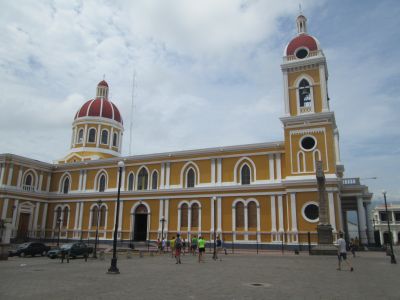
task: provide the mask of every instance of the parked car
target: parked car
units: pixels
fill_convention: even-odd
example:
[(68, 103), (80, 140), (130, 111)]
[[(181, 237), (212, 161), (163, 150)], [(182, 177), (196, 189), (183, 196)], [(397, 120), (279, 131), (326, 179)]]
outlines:
[(91, 254), (93, 252), (93, 248), (92, 247), (88, 247), (85, 243), (81, 242), (78, 242), (74, 243), (70, 243), (62, 245), (59, 249), (54, 249), (50, 250), (47, 254), (48, 257), (52, 259), (59, 257), (60, 257), (64, 254), (67, 255), (68, 253), (71, 258), (75, 258), (79, 256), (83, 256)]
[(12, 250), (9, 251), (9, 256), (18, 256), (23, 257), (27, 255), (31, 255), (32, 257), (38, 254), (38, 255), (45, 256), (50, 249), (50, 247), (42, 243), (38, 242), (29, 242), (18, 245), (16, 249)]

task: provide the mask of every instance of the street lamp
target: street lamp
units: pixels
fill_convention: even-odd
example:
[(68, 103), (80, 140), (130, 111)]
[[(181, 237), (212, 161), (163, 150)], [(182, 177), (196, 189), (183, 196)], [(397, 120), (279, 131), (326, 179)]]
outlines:
[(163, 240), (164, 238), (164, 234), (163, 236), (164, 230), (164, 224), (166, 221), (165, 217), (163, 215), (160, 220), (161, 224), (162, 222), (162, 227), (161, 240), (161, 244)]
[(58, 232), (57, 247), (58, 248), (59, 248), (60, 236), (61, 226), (61, 222), (62, 222), (61, 218), (58, 218), (57, 220)]
[(383, 191), (384, 200), (385, 204), (385, 208), (387, 221), (389, 236), (389, 241), (391, 252), (390, 257), (391, 255), (391, 262), (392, 264), (396, 264), (397, 263), (395, 257), (393, 250), (392, 239), (392, 235), (391, 231), (390, 226), (389, 216), (387, 208), (386, 193), (386, 191)]
[(124, 162), (119, 160), (118, 165), (118, 186), (116, 211), (115, 226), (114, 230), (113, 247), (113, 256), (111, 261), (111, 265), (107, 273), (110, 274), (118, 274), (120, 273), (118, 268), (117, 267), (117, 262), (116, 251), (117, 241), (118, 227), (119, 219), (120, 199), (121, 179), (122, 175), (122, 171), (124, 167)]
[(214, 235), (214, 244), (213, 255), (213, 259), (215, 260), (217, 259), (216, 244), (216, 213), (217, 215), (216, 206), (216, 199), (217, 198), (213, 197), (213, 206), (214, 212), (213, 221), (214, 229), (213, 227)]
[(97, 251), (98, 235), (99, 223), (100, 225), (101, 208), (102, 200), (98, 200), (97, 203), (97, 222), (95, 238), (95, 245), (94, 249), (93, 258), (97, 258)]

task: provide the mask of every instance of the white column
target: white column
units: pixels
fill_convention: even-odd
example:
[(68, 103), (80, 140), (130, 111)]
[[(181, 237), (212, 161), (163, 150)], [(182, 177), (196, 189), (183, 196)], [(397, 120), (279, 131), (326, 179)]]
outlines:
[(87, 146), (86, 145), (87, 137), (87, 129), (88, 125), (86, 123), (84, 127), (83, 143), (83, 147)]
[(276, 168), (277, 178), (275, 179), (280, 180), (281, 180), (281, 155), (282, 154), (279, 153), (275, 154), (276, 158)]
[(24, 167), (20, 166), (18, 174), (17, 183), (17, 187), (22, 187), (22, 176), (23, 168)]
[(4, 177), (6, 165), (7, 164), (3, 163), (0, 166), (1, 171), (0, 174), (0, 186), (4, 185), (3, 184)]
[(235, 242), (236, 238), (236, 231), (235, 233), (236, 227), (236, 209), (234, 205), (232, 207), (232, 238)]
[(360, 241), (362, 244), (366, 244), (367, 243), (366, 230), (366, 221), (365, 210), (363, 204), (363, 200), (361, 196), (358, 196), (357, 199), (358, 219), (360, 235)]
[(217, 185), (222, 185), (222, 158), (217, 158)]
[(214, 185), (215, 185), (215, 178), (216, 180), (215, 175), (215, 159), (211, 159), (211, 184)]
[(191, 231), (191, 216), (192, 212), (191, 207), (190, 205), (188, 208), (188, 223), (187, 232), (190, 233)]
[(288, 78), (288, 74), (286, 70), (284, 70), (283, 72), (283, 76), (284, 100), (284, 108), (285, 116), (290, 116), (290, 112), (289, 97), (289, 93)]
[(119, 132), (118, 139), (118, 152), (121, 153), (122, 147), (122, 132)]
[(198, 229), (199, 233), (201, 233), (202, 227), (202, 216), (201, 218), (202, 214), (202, 209), (203, 208), (199, 207), (199, 219), (198, 217), (199, 221), (199, 225)]
[(161, 163), (161, 167), (160, 182), (160, 189), (164, 189), (165, 173), (165, 164), (163, 163)]
[(271, 195), (271, 231), (274, 239), (274, 235), (276, 232), (276, 208), (275, 201), (276, 203), (275, 195)]
[(113, 141), (113, 129), (115, 128), (111, 127), (110, 135), (109, 140), (109, 149), (112, 149)]
[(167, 162), (166, 165), (166, 179), (165, 188), (169, 189), (170, 185), (170, 162)]
[(86, 187), (87, 175), (87, 170), (84, 170), (83, 179), (83, 183), (82, 190), (85, 191), (86, 191)]
[(214, 233), (214, 228), (215, 222), (214, 224), (215, 214), (215, 203), (213, 202), (217, 199), (215, 197), (211, 197), (210, 199), (211, 205), (211, 223), (210, 232), (213, 233)]
[(275, 176), (274, 172), (275, 174), (274, 159), (274, 154), (269, 154), (269, 166), (270, 180), (275, 180)]
[(10, 164), (8, 175), (7, 184), (9, 187), (12, 183), (12, 179), (13, 175), (14, 165), (12, 164)]
[(164, 224), (164, 228), (165, 236), (168, 236), (169, 222), (169, 199), (165, 199), (165, 204), (164, 202), (165, 208), (165, 213), (164, 215), (166, 220)]
[(38, 191), (42, 191), (43, 179), (43, 171), (40, 172), (40, 173), (38, 185), (37, 189)]
[(245, 228), (244, 226), (245, 235), (244, 235), (246, 242), (248, 239), (248, 209), (247, 204), (245, 204), (244, 209), (244, 222)]
[(337, 231), (336, 227), (335, 210), (334, 200), (334, 196), (333, 192), (328, 192), (329, 217), (329, 220), (333, 230), (333, 232), (335, 232)]
[(261, 227), (260, 212), (260, 207), (261, 206), (257, 205), (257, 241), (260, 242), (260, 235)]
[(337, 128), (335, 128), (334, 133), (334, 142), (335, 152), (336, 164), (341, 164), (340, 154), (339, 139), (339, 133)]
[(19, 200), (16, 199), (14, 202), (14, 207), (15, 207), (13, 211), (12, 222), (12, 224), (14, 228), (16, 227), (16, 223), (17, 215), (19, 211)]
[(329, 111), (328, 104), (327, 85), (326, 83), (327, 81), (325, 71), (325, 67), (322, 63), (319, 67), (320, 83), (321, 92), (322, 104), (322, 112), (327, 112)]
[(221, 197), (217, 197), (217, 204), (218, 214), (217, 231), (218, 234), (221, 234), (222, 230), (222, 199)]
[[(80, 209), (79, 216), (78, 229), (81, 230), (82, 230), (83, 220), (83, 219), (84, 203), (82, 202), (79, 203), (80, 205), (79, 211)], [(115, 225), (115, 222), (114, 223)]]
[(291, 227), (292, 232), (297, 233), (297, 217), (296, 212), (297, 214), (296, 207), (296, 195), (295, 193), (291, 193), (290, 195), (291, 205), (291, 221), (292, 229)]
[(83, 172), (83, 170), (80, 170), (79, 175), (78, 190), (79, 191), (83, 190), (82, 189)]
[(181, 223), (181, 207), (178, 207), (178, 215), (177, 228), (177, 232), (180, 233)]
[[(120, 201), (119, 217), (118, 227), (118, 231), (119, 233), (122, 229), (123, 219), (123, 213), (124, 201)], [(148, 230), (150, 229), (149, 227)]]
[(46, 191), (47, 192), (51, 191), (50, 190), (51, 177), (51, 173), (48, 173), (47, 176)]
[(161, 199), (159, 201), (159, 226), (158, 230), (159, 234), (161, 234), (162, 228), (162, 222), (160, 221), (164, 215), (164, 201), (165, 200)]
[(343, 223), (342, 214), (341, 200), (339, 194), (336, 194), (336, 205), (338, 212), (339, 225), (338, 223), (337, 226), (337, 230), (340, 231), (344, 231)]
[(278, 195), (278, 206), (279, 222), (279, 227), (278, 231), (280, 232), (284, 232), (283, 219), (283, 210), (282, 195)]
[(1, 217), (2, 221), (3, 220), (7, 217), (7, 213), (9, 200), (8, 198), (5, 198), (3, 204), (2, 212)]
[(76, 203), (75, 215), (74, 226), (74, 234), (73, 232), (74, 237), (77, 237), (77, 233), (79, 222), (79, 213), (80, 203), (78, 203), (80, 202)]
[(97, 128), (97, 134), (96, 143), (96, 147), (99, 147), (101, 135), (101, 125), (99, 124)]
[(34, 235), (37, 236), (38, 236), (37, 230), (38, 226), (38, 219), (40, 206), (40, 202), (36, 202), (36, 204), (34, 212), (33, 227)]
[(75, 146), (76, 138), (76, 126), (74, 126), (73, 129), (71, 140), (71, 148)]
[[(126, 167), (123, 167), (121, 177), (121, 191), (125, 191), (125, 185), (126, 171)], [(119, 174), (118, 175), (119, 177)]]
[(41, 227), (43, 238), (45, 235), (46, 229), (47, 213), (48, 207), (48, 203), (44, 203), (44, 205), (42, 213), (42, 222)]

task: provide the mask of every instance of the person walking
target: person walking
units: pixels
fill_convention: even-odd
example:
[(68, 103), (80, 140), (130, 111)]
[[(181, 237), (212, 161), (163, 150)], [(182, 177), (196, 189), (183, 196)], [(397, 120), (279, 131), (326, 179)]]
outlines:
[(199, 264), (202, 260), (204, 263), (204, 259), (203, 261), (202, 257), (205, 252), (205, 241), (201, 235), (198, 239), (199, 254), (198, 259)]
[(196, 255), (197, 246), (198, 240), (196, 236), (194, 235), (191, 242), (191, 251), (192, 255)]
[(164, 237), (162, 240), (162, 252), (165, 253), (166, 247), (166, 242)]
[(340, 231), (339, 238), (337, 241), (338, 247), (338, 266), (337, 270), (341, 270), (342, 259), (345, 262), (349, 268), (351, 272), (355, 270), (354, 269), (351, 265), (347, 259), (347, 255), (346, 242), (343, 238), (343, 233), (341, 232)]
[(177, 237), (174, 244), (175, 246), (175, 252), (176, 264), (181, 264), (181, 252), (183, 244), (181, 238), (180, 239), (180, 234), (177, 234)]
[[(218, 257), (219, 254), (222, 248), (222, 241), (219, 235), (218, 234), (216, 245), (216, 258), (214, 259), (218, 259)], [(222, 261), (222, 258), (221, 258), (218, 260)]]
[(175, 254), (175, 237), (173, 237), (170, 242), (171, 253), (171, 257), (173, 258)]

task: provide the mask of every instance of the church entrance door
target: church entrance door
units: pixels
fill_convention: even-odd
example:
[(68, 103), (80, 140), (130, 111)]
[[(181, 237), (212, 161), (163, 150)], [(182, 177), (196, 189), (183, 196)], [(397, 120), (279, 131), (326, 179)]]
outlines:
[(17, 239), (20, 240), (25, 240), (28, 236), (28, 230), (29, 226), (30, 214), (26, 213), (21, 213), (20, 215), (18, 228), (17, 235)]
[(147, 237), (148, 212), (146, 207), (145, 206), (141, 204), (136, 209), (134, 213), (134, 241), (146, 241)]

